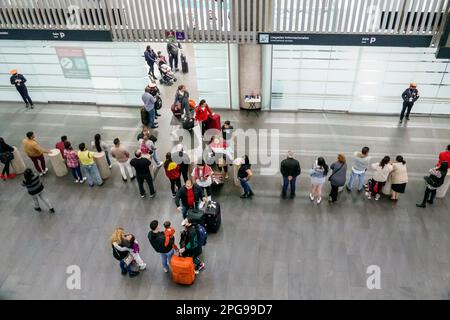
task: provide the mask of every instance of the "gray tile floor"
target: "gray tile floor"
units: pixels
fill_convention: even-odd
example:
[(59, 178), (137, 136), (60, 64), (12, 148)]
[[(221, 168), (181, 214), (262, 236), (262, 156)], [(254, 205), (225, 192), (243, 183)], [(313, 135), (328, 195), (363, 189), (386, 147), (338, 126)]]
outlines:
[[(237, 128), (278, 128), (281, 135), (279, 149), (283, 157), (288, 149), (294, 150), (301, 162), (303, 170), (295, 200), (280, 200), (280, 177), (276, 175), (260, 176), (260, 166), (255, 166), (256, 175), (252, 183), (256, 195), (252, 201), (239, 199), (241, 191), (229, 181), (214, 197), (222, 204), (223, 223), (219, 233), (209, 236), (203, 255), (208, 266), (191, 287), (177, 286), (161, 269), (159, 257), (152, 249), (146, 238), (149, 222), (153, 219), (172, 221), (178, 232), (181, 219), (170, 196), (169, 184), (163, 172), (159, 172), (156, 181), (158, 194), (154, 200), (139, 198), (136, 183), (122, 183), (118, 167), (114, 164), (112, 176), (102, 188), (91, 189), (84, 185), (75, 185), (70, 177), (57, 178), (51, 170), (43, 181), (57, 212), (53, 215), (33, 212), (31, 199), (20, 185), (20, 178), (0, 183), (0, 298), (7, 299), (375, 299), (449, 299), (450, 231), (449, 199), (438, 199), (434, 206), (425, 210), (416, 208), (415, 203), (423, 196), (424, 184), (422, 177), (435, 162), (437, 154), (449, 143), (450, 118), (413, 117), (407, 125), (399, 128), (396, 117), (309, 113), (264, 113), (259, 117), (239, 112), (221, 111), (222, 120), (230, 119)], [(62, 134), (67, 134), (74, 145), (82, 141), (90, 142), (95, 133), (100, 132), (109, 144), (118, 135), (131, 149), (136, 147), (135, 139), (140, 122), (138, 109), (116, 108), (76, 105), (38, 105), (34, 111), (26, 111), (20, 104), (0, 104), (0, 135), (12, 144), (19, 145), (26, 131), (33, 129), (42, 145), (52, 148)], [(319, 205), (312, 204), (308, 198), (308, 178), (306, 172), (316, 156), (323, 155), (330, 163), (339, 151), (349, 155), (364, 145), (369, 145), (376, 160), (384, 155), (403, 154), (408, 164), (410, 179), (406, 193), (396, 205), (387, 200), (369, 201), (357, 193), (341, 193), (338, 203), (332, 206), (325, 202)], [(149, 268), (134, 279), (122, 277), (117, 262), (112, 257), (108, 242), (111, 231), (119, 224), (135, 235), (141, 244), (142, 256)], [(160, 158), (173, 146), (168, 134), (176, 125), (168, 109), (174, 88), (164, 90), (165, 105), (157, 134)], [(66, 267), (77, 264), (81, 269), (81, 290), (66, 290)], [(366, 268), (377, 264), (381, 269), (381, 290), (366, 289)], [(330, 192), (327, 184), (323, 192)]]

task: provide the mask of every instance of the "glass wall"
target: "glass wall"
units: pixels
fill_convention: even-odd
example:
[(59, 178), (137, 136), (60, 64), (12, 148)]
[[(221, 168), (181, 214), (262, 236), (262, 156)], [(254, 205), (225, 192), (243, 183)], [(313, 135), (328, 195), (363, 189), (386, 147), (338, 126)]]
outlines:
[(450, 114), (450, 91), (449, 60), (438, 60), (434, 58), (435, 48), (354, 47), (332, 46), (279, 46), (273, 46), (272, 86), (271, 109), (303, 109), (330, 110), (369, 113), (398, 113), (402, 103), (401, 94), (413, 80), (417, 83), (421, 99), (415, 104), (414, 112), (429, 114)]

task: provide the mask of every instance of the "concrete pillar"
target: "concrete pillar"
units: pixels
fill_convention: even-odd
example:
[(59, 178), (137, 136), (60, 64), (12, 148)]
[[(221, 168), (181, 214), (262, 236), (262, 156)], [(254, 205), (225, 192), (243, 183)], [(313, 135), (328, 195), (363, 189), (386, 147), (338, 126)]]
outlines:
[(105, 153), (103, 151), (101, 152), (96, 152), (94, 156), (94, 160), (98, 168), (100, 175), (102, 179), (107, 179), (109, 178), (111, 174), (111, 170), (107, 162)]
[(48, 155), (49, 158), (56, 176), (60, 177), (64, 176), (68, 174), (68, 170), (62, 155), (59, 149), (55, 148), (56, 149), (51, 149), (49, 154)]
[(13, 152), (14, 158), (11, 162), (11, 166), (14, 171), (15, 174), (21, 174), (25, 171), (26, 167), (22, 157), (20, 153), (17, 148), (18, 147), (13, 146), (14, 150)]
[(450, 186), (450, 172), (445, 178), (443, 185), (437, 189), (436, 194), (436, 198), (443, 198), (445, 197), (448, 190)]
[[(239, 99), (240, 103), (240, 108), (244, 109), (248, 108), (248, 104), (244, 102), (245, 95), (250, 95), (254, 91), (261, 96), (262, 63), (261, 50), (261, 46), (257, 44), (245, 44), (243, 45), (239, 45), (239, 81), (240, 95)], [(257, 108), (261, 108), (261, 104), (256, 104)]]

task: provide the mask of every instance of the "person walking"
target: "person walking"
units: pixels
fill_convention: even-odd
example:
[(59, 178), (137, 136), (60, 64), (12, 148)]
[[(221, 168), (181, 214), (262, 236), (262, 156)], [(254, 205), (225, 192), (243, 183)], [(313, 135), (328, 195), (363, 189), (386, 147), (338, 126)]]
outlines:
[(110, 241), (112, 247), (114, 259), (115, 258), (121, 263), (119, 263), (121, 270), (122, 275), (128, 274), (130, 278), (136, 277), (140, 273), (138, 272), (132, 271), (132, 253), (133, 249), (129, 248), (129, 242), (125, 238), (124, 228), (119, 227), (114, 230), (111, 236)]
[(211, 190), (212, 181), (212, 177), (213, 171), (210, 166), (206, 164), (203, 158), (201, 162), (197, 164), (192, 173), (192, 176), (197, 185), (203, 189), (203, 195), (206, 191), (206, 193), (208, 201), (212, 200), (211, 199), (212, 189)]
[(48, 171), (48, 168), (46, 168), (44, 154), (48, 154), (49, 152), (48, 150), (41, 147), (37, 141), (34, 132), (31, 131), (26, 133), (26, 138), (22, 141), (22, 145), (25, 152), (29, 158), (30, 158), (39, 174), (41, 176), (45, 175)]
[(311, 190), (309, 196), (311, 201), (316, 200), (319, 205), (322, 199), (321, 195), (322, 193), (322, 188), (329, 170), (329, 168), (325, 161), (323, 157), (319, 157), (315, 162), (310, 170), (311, 184)]
[(185, 118), (190, 117), (189, 106), (189, 93), (186, 89), (185, 85), (182, 84), (178, 86), (178, 89), (175, 94), (174, 104), (180, 103), (181, 107), (181, 110), (183, 114), (184, 115), (181, 116)]
[(146, 194), (144, 187), (144, 181), (146, 181), (148, 185), (150, 193), (150, 198), (154, 197), (156, 193), (153, 184), (153, 180), (151, 175), (150, 170), (151, 161), (147, 158), (143, 158), (140, 150), (135, 151), (135, 158), (130, 161), (130, 165), (135, 168), (136, 174), (136, 178), (140, 192), (141, 198), (145, 198)]
[(169, 63), (172, 70), (179, 71), (178, 66), (179, 49), (181, 49), (181, 47), (180, 43), (175, 41), (175, 39), (171, 38), (167, 44), (167, 50), (169, 59)]
[(113, 140), (114, 146), (111, 150), (111, 154), (114, 159), (116, 159), (117, 162), (124, 182), (127, 182), (127, 177), (125, 169), (127, 170), (131, 181), (132, 180), (136, 177), (135, 176), (131, 167), (130, 162), (130, 155), (128, 151), (121, 143), (118, 137)]
[(66, 164), (69, 169), (70, 169), (75, 180), (75, 183), (84, 183), (87, 179), (88, 178), (82, 176), (80, 164), (77, 152), (73, 150), (73, 148), (70, 142), (69, 141), (65, 141), (64, 148), (65, 146), (64, 155), (64, 159), (66, 160)]
[(199, 101), (199, 105), (195, 108), (194, 113), (194, 119), (200, 122), (201, 124), (202, 131), (202, 135), (204, 135), (205, 131), (207, 130), (208, 126), (209, 117), (214, 115), (214, 114), (206, 102), (207, 101), (203, 99)]
[(382, 190), (389, 176), (393, 169), (392, 165), (390, 163), (390, 156), (385, 156), (379, 163), (375, 163), (370, 166), (374, 171), (371, 186), (366, 194), (368, 199), (371, 199), (372, 196), (375, 196), (375, 200), (379, 200), (381, 196)]
[(151, 47), (150, 45), (147, 45), (146, 49), (144, 52), (144, 57), (146, 62), (149, 67), (148, 75), (154, 79), (155, 80), (157, 79), (154, 73), (154, 65), (156, 61), (157, 57), (156, 53), (154, 51)]
[(190, 180), (187, 180), (184, 186), (179, 189), (176, 196), (175, 201), (178, 211), (180, 211), (184, 220), (187, 216), (188, 210), (194, 208), (198, 209), (200, 201), (206, 201), (206, 197), (204, 197), (202, 188), (194, 184), (194, 186)]
[(149, 87), (147, 85), (144, 90), (145, 91), (143, 95), (142, 96), (142, 102), (143, 100), (145, 110), (149, 113), (149, 118), (148, 123), (149, 127), (153, 129), (158, 128), (158, 124), (155, 121), (155, 106), (156, 98), (149, 92), (151, 91)]
[(369, 147), (366, 146), (362, 148), (361, 152), (355, 152), (354, 155), (355, 156), (353, 165), (352, 170), (348, 184), (346, 186), (347, 191), (351, 192), (353, 186), (353, 182), (357, 180), (357, 189), (359, 193), (364, 189), (365, 174), (369, 165), (371, 158), (369, 155)]
[(251, 169), (251, 166), (248, 155), (244, 155), (244, 162), (240, 167), (237, 175), (242, 188), (244, 193), (239, 197), (242, 198), (251, 198), (254, 194), (250, 186), (248, 181), (250, 180), (253, 175), (253, 173)]
[(104, 184), (94, 160), (95, 153), (89, 151), (86, 147), (85, 143), (79, 143), (79, 150), (77, 154), (82, 167), (85, 173), (89, 187), (93, 187), (95, 183), (96, 185), (101, 186)]
[(337, 161), (331, 164), (330, 169), (332, 170), (332, 174), (330, 175), (329, 180), (331, 185), (331, 189), (328, 201), (332, 203), (336, 202), (338, 197), (339, 187), (344, 186), (346, 181), (346, 177), (347, 165), (345, 156), (342, 154), (338, 154)]
[(405, 115), (405, 110), (406, 112), (406, 120), (410, 120), (409, 116), (412, 108), (414, 104), (419, 98), (419, 93), (417, 89), (417, 86), (415, 82), (411, 82), (409, 87), (403, 92), (401, 96), (403, 100), (403, 106), (401, 111), (399, 123), (401, 124)]
[(405, 191), (406, 185), (408, 181), (408, 177), (406, 165), (406, 162), (401, 155), (397, 155), (395, 162), (392, 165), (393, 169), (390, 176), (391, 182), (391, 200), (397, 201), (399, 197), (399, 194), (403, 194)]
[(169, 270), (170, 262), (173, 255), (174, 251), (173, 247), (175, 239), (174, 237), (170, 239), (166, 246), (165, 243), (166, 238), (164, 232), (159, 230), (158, 223), (157, 219), (150, 222), (150, 231), (148, 234), (148, 238), (150, 243), (156, 252), (160, 254), (162, 262), (163, 269), (166, 274)]
[[(176, 196), (177, 191), (181, 189), (180, 169), (180, 165), (177, 165), (172, 159), (171, 153), (169, 151), (166, 155), (166, 160), (164, 163), (164, 167), (166, 175), (170, 181), (172, 194), (172, 198), (175, 198)], [(177, 189), (174, 189), (176, 185)]]
[(29, 95), (27, 87), (25, 84), (27, 80), (23, 75), (18, 73), (16, 69), (14, 69), (10, 71), (11, 76), (10, 81), (11, 85), (15, 85), (16, 90), (18, 91), (26, 105), (27, 110), (30, 107), (32, 110), (34, 107), (33, 101)]
[(177, 148), (177, 152), (172, 153), (172, 158), (176, 164), (177, 163), (180, 167), (180, 172), (183, 178), (185, 184), (189, 179), (189, 173), (190, 159), (189, 155), (185, 152), (184, 153), (183, 145), (178, 143)]
[(11, 162), (14, 158), (14, 148), (7, 144), (1, 136), (0, 139), (0, 162), (4, 164), (4, 167), (1, 174), (0, 175), (0, 179), (7, 180), (7, 179), (11, 179), (16, 177), (15, 173), (10, 174), (10, 166)]
[(31, 169), (27, 168), (24, 172), (24, 179), (21, 185), (26, 188), (28, 192), (31, 196), (33, 200), (35, 205), (34, 210), (38, 211), (42, 211), (40, 204), (40, 200), (49, 208), (50, 213), (56, 213), (53, 206), (45, 195), (44, 187), (38, 175), (35, 175)]
[(91, 142), (91, 148), (95, 149), (98, 153), (104, 152), (109, 168), (111, 168), (112, 167), (111, 162), (109, 155), (110, 151), (109, 147), (106, 143), (101, 140), (101, 135), (97, 133), (94, 137), (94, 141)]
[(61, 154), (61, 155), (64, 159), (65, 143), (67, 140), (67, 136), (65, 135), (63, 135), (58, 143), (55, 144), (55, 148), (59, 150)]
[(183, 220), (182, 225), (184, 229), (181, 234), (180, 239), (180, 247), (179, 252), (182, 256), (187, 257), (193, 257), (194, 267), (195, 273), (198, 274), (200, 270), (204, 269), (206, 265), (203, 261), (199, 258), (202, 253), (202, 245), (199, 239), (197, 227), (190, 222), (188, 218)]
[(427, 184), (425, 191), (424, 196), (422, 203), (416, 205), (417, 207), (422, 208), (426, 208), (426, 203), (433, 204), (436, 194), (436, 190), (443, 184), (448, 171), (448, 162), (442, 161), (440, 165), (436, 167), (429, 170), (429, 177), (424, 177)]
[(284, 200), (287, 196), (287, 192), (290, 185), (290, 197), (292, 200), (295, 196), (296, 186), (296, 182), (297, 178), (301, 173), (301, 169), (299, 161), (295, 159), (292, 151), (288, 151), (287, 158), (282, 161), (280, 167), (280, 171), (283, 178), (282, 197)]

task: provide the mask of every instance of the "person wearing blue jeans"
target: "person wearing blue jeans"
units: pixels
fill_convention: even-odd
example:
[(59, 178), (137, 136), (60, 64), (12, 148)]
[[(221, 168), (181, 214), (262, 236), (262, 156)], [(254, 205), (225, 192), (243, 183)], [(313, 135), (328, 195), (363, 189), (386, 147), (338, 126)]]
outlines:
[(85, 172), (85, 176), (87, 177), (87, 181), (89, 185), (90, 186), (94, 186), (94, 184), (98, 184), (96, 185), (100, 186), (103, 184), (103, 180), (101, 178), (97, 167), (96, 164), (92, 164), (90, 165), (83, 165), (83, 168)]
[(155, 123), (155, 107), (156, 97), (151, 94), (151, 87), (149, 86), (154, 86), (154, 84), (151, 84), (145, 88), (145, 92), (142, 96), (142, 102), (143, 100), (145, 110), (148, 112), (149, 116), (149, 124), (148, 124), (150, 128), (158, 128), (157, 123)]
[(240, 197), (243, 198), (251, 198), (254, 194), (248, 182), (249, 180), (252, 176), (251, 163), (250, 165), (249, 159), (247, 155), (245, 155), (244, 158), (244, 164), (241, 165), (238, 171), (238, 176), (241, 186), (242, 187), (244, 192)]
[(296, 183), (296, 178), (300, 175), (301, 171), (300, 164), (298, 160), (294, 159), (294, 155), (292, 151), (288, 151), (288, 157), (282, 161), (280, 167), (280, 171), (283, 177), (283, 181), (282, 198), (286, 198), (289, 185), (291, 190), (290, 197), (291, 199), (295, 197)]
[(361, 152), (355, 152), (355, 157), (350, 178), (347, 185), (346, 184), (346, 189), (350, 192), (352, 189), (354, 181), (358, 181), (357, 184), (358, 192), (361, 192), (363, 190), (365, 178), (365, 173), (369, 165), (370, 160), (369, 151), (369, 147), (363, 147)]
[(194, 208), (198, 208), (200, 201), (204, 201), (207, 199), (203, 195), (203, 189), (196, 184), (192, 184), (191, 180), (187, 180), (184, 186), (179, 189), (176, 195), (175, 200), (176, 205), (178, 209), (181, 213), (184, 220), (187, 216), (188, 209)]
[(160, 253), (163, 269), (166, 274), (169, 270), (170, 262), (174, 252), (173, 246), (174, 246), (175, 237), (170, 238), (166, 246), (166, 237), (163, 231), (159, 231), (157, 219), (150, 222), (150, 231), (148, 234), (148, 238), (152, 246), (156, 252)]

